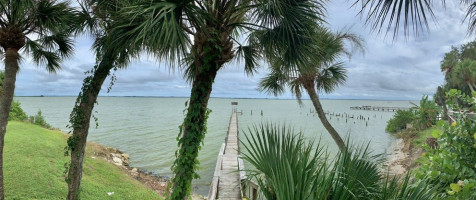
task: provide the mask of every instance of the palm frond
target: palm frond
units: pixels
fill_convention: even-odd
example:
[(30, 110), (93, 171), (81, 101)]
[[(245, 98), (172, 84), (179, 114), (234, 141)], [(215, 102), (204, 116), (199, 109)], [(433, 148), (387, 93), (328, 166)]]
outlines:
[(336, 88), (345, 83), (346, 79), (347, 79), (346, 70), (344, 67), (342, 62), (338, 62), (331, 65), (325, 66), (319, 69), (316, 75), (316, 87), (318, 91), (323, 91), (327, 93), (329, 93), (335, 90)]
[(44, 48), (47, 49), (52, 50), (59, 54), (60, 57), (65, 58), (71, 57), (74, 51), (73, 45), (74, 46), (72, 38), (67, 34), (63, 33), (57, 33), (49, 35), (44, 35), (38, 39), (39, 44)]
[(115, 39), (116, 43), (120, 43), (124, 41), (129, 41), (128, 44), (135, 44), (144, 45), (146, 49), (155, 54), (160, 58), (171, 60), (180, 59), (187, 50), (191, 42), (184, 27), (183, 19), (185, 10), (190, 9), (195, 6), (191, 3), (186, 4), (174, 2), (154, 0), (156, 1), (146, 1), (129, 6), (121, 10), (122, 15), (121, 18), (129, 20), (120, 20), (112, 30), (111, 35), (115, 35)]
[(51, 73), (55, 73), (57, 70), (61, 69), (60, 63), (62, 60), (58, 53), (55, 52), (45, 48), (40, 42), (32, 40), (28, 38), (27, 38), (25, 46), (25, 52), (26, 52), (32, 55), (32, 58), (34, 62), (40, 65), (45, 65), (47, 71)]
[(187, 53), (189, 54), (185, 54), (180, 63), (180, 65), (183, 70), (183, 77), (186, 81), (187, 83), (192, 84), (196, 75), (195, 73), (196, 71), (194, 67), (193, 68), (194, 60), (193, 54)]
[(294, 79), (288, 82), (288, 84), (290, 88), (291, 93), (293, 93), (296, 97), (297, 101), (298, 99), (298, 104), (302, 105), (302, 87), (303, 89), (302, 82), (297, 78)]
[(306, 142), (300, 133), (296, 134), (294, 130), (285, 126), (278, 126), (271, 124), (263, 124), (249, 129), (248, 134), (245, 135), (245, 140), (241, 141), (245, 150), (242, 158), (254, 166), (256, 170), (249, 170), (254, 172), (252, 177), (256, 178), (261, 188), (267, 188), (261, 191), (267, 199), (311, 199), (310, 195), (315, 187), (313, 187), (316, 176), (313, 174), (326, 171), (320, 159), (326, 156), (322, 146), (318, 143), (315, 147), (313, 142)]
[(252, 75), (257, 72), (258, 65), (258, 61), (262, 58), (261, 50), (258, 45), (254, 43), (251, 43), (247, 45), (239, 45), (236, 50), (236, 55), (235, 59), (239, 60), (243, 59), (245, 63), (245, 73), (249, 75)]
[(75, 30), (73, 25), (77, 23), (77, 11), (70, 6), (68, 1), (60, 2), (53, 1), (49, 0), (38, 0), (40, 1), (35, 1), (36, 5), (35, 9), (31, 11), (32, 13), (29, 17), (30, 24), (25, 27), (27, 32), (31, 32), (36, 33), (41, 35), (51, 33), (51, 32), (56, 33), (62, 32), (63, 33), (70, 33)]
[(380, 33), (383, 32), (393, 32), (393, 40), (397, 38), (401, 24), (403, 23), (403, 31), (405, 36), (409, 35), (411, 29), (416, 36), (423, 30), (429, 31), (429, 25), (428, 20), (435, 18), (432, 8), (432, 1), (428, 0), (356, 0), (352, 6), (358, 6), (360, 2), (360, 14), (365, 15), (366, 24), (369, 24), (372, 29)]
[(437, 193), (434, 187), (432, 187), (423, 180), (411, 180), (411, 173), (407, 173), (405, 177), (401, 177), (395, 176), (392, 179), (388, 173), (385, 178), (381, 184), (380, 190), (376, 199), (380, 199), (384, 200), (389, 199), (413, 199), (418, 200), (433, 199), (437, 199)]
[(466, 12), (466, 16), (465, 16), (464, 20), (468, 20), (469, 21), (468, 28), (468, 33), (474, 33), (476, 30), (476, 2), (474, 2), (470, 4)]
[(257, 38), (263, 48), (265, 58), (272, 61), (276, 58), (281, 59), (286, 62), (285, 66), (292, 68), (307, 62), (312, 53), (310, 45), (312, 45), (312, 37), (315, 33), (316, 26), (324, 21), (325, 11), (325, 1), (306, 0), (302, 1), (270, 0), (258, 0), (255, 5), (252, 5), (253, 9), (251, 14), (253, 23), (265, 28), (252, 32), (253, 37)]
[(267, 93), (268, 94), (272, 94), (275, 96), (277, 96), (281, 94), (285, 91), (285, 87), (288, 80), (288, 77), (279, 70), (272, 70), (268, 75), (261, 79), (258, 88), (259, 91), (263, 91)]
[(336, 154), (334, 159), (330, 159), (325, 147), (319, 143), (307, 142), (300, 133), (289, 127), (267, 123), (249, 128), (244, 140), (240, 141), (244, 150), (242, 158), (250, 163), (255, 168), (246, 171), (250, 180), (256, 180), (261, 189), (260, 193), (267, 199), (331, 199), (335, 200), (352, 199), (414, 199), (418, 200), (429, 199), (435, 199), (437, 192), (424, 181), (411, 180), (409, 173), (403, 180), (398, 177), (391, 178), (388, 174), (384, 177), (380, 173), (381, 155), (374, 155), (369, 149), (369, 142), (365, 145), (349, 146), (350, 141), (345, 142), (349, 148)]

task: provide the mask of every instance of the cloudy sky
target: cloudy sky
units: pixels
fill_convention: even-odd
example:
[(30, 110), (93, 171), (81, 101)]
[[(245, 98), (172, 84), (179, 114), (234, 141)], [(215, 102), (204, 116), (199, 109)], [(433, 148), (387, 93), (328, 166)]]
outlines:
[[(472, 40), (474, 36), (466, 36), (467, 24), (462, 22), (465, 8), (454, 2), (447, 2), (446, 9), (435, 7), (436, 22), (432, 22), (430, 32), (416, 37), (412, 35), (405, 39), (401, 33), (396, 41), (392, 41), (392, 35), (378, 34), (372, 32), (358, 15), (358, 10), (350, 7), (352, 1), (346, 0), (332, 0), (328, 5), (328, 26), (337, 31), (344, 30), (360, 35), (365, 41), (365, 53), (356, 53), (349, 59), (343, 58), (348, 71), (348, 79), (347, 83), (331, 94), (322, 94), (323, 98), (342, 99), (392, 99), (399, 100), (418, 99), (424, 94), (432, 95), (438, 85), (443, 84), (443, 75), (440, 71), (439, 62), (452, 45), (460, 45)], [(36, 66), (27, 59), (21, 64), (21, 70), (17, 79), (16, 96), (34, 96), (38, 95), (53, 96), (74, 96), (78, 94), (84, 78), (84, 72), (92, 68), (94, 64), (94, 57), (90, 49), (91, 40), (87, 38), (77, 38), (74, 57), (64, 62), (63, 69), (55, 74), (48, 74), (42, 66)], [(178, 70), (173, 70), (165, 63), (144, 56), (134, 62), (125, 70), (118, 70), (115, 74), (117, 80), (109, 94), (104, 89), (100, 95), (105, 96), (176, 96), (187, 97), (190, 92), (190, 86), (182, 79), (182, 73)], [(259, 72), (252, 77), (248, 77), (244, 74), (243, 66), (238, 63), (232, 63), (219, 72), (212, 93), (212, 97), (276, 98), (256, 90), (258, 82), (267, 73), (265, 64), (260, 68)], [(293, 96), (288, 92), (277, 98), (293, 98)], [(103, 88), (106, 89), (111, 81), (106, 81)]]

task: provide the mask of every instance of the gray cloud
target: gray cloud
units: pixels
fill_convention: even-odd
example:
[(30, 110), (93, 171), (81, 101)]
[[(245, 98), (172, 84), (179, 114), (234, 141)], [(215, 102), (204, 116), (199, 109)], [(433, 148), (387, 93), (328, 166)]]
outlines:
[[(443, 84), (443, 75), (440, 71), (439, 63), (445, 52), (449, 51), (451, 46), (465, 43), (473, 38), (466, 35), (467, 26), (462, 22), (464, 11), (457, 2), (447, 2), (447, 9), (436, 6), (435, 11), (437, 22), (430, 24), (430, 34), (422, 33), (417, 37), (411, 35), (406, 39), (402, 33), (394, 42), (391, 34), (377, 34), (369, 29), (358, 15), (358, 10), (351, 8), (349, 0), (334, 0), (329, 3), (328, 12), (328, 24), (335, 31), (347, 30), (353, 33), (360, 35), (365, 39), (366, 48), (365, 55), (355, 53), (350, 60), (343, 58), (348, 71), (348, 82), (331, 94), (322, 94), (324, 98), (394, 99), (418, 99), (425, 94), (432, 94), (438, 85)], [(107, 96), (189, 96), (190, 90), (190, 85), (184, 81), (180, 70), (174, 69), (162, 62), (158, 62), (152, 57), (144, 55), (133, 61), (127, 69), (118, 70), (115, 74), (117, 79), (110, 93), (106, 91), (111, 79), (107, 80), (100, 95)], [(95, 58), (90, 48), (92, 42), (90, 38), (78, 38), (76, 48), (75, 56), (64, 62), (63, 69), (56, 74), (48, 74), (42, 67), (35, 66), (27, 59), (22, 63), (21, 70), (18, 76), (16, 95), (77, 95), (85, 76), (84, 72), (92, 68), (95, 62)], [(232, 62), (219, 72), (214, 85), (212, 96), (217, 97), (274, 97), (258, 92), (256, 89), (261, 78), (267, 74), (266, 65), (259, 69), (257, 74), (250, 77), (246, 76), (243, 70), (243, 63)], [(289, 91), (279, 98), (293, 98)]]

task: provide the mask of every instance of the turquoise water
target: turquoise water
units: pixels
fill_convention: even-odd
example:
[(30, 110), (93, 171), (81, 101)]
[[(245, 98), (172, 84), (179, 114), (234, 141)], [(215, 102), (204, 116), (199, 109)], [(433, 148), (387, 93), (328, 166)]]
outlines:
[[(94, 111), (99, 123), (97, 128), (92, 124), (88, 140), (119, 149), (131, 155), (131, 166), (150, 171), (163, 176), (168, 176), (172, 174), (170, 168), (175, 158), (174, 153), (177, 148), (176, 138), (178, 133), (178, 127), (183, 121), (186, 98), (152, 98), (130, 97), (100, 97)], [(238, 115), (240, 134), (247, 134), (248, 127), (264, 122), (270, 122), (291, 125), (297, 130), (301, 130), (307, 139), (321, 139), (321, 143), (328, 144), (330, 152), (335, 152), (337, 148), (317, 117), (312, 111), (314, 110), (310, 101), (303, 100), (303, 105), (299, 106), (296, 100), (240, 99), (212, 98), (209, 103), (209, 107), (212, 111), (208, 121), (208, 131), (199, 158), (201, 167), (198, 172), (202, 178), (194, 181), (194, 191), (203, 195), (208, 194), (208, 186), (214, 171), (216, 156), (225, 137), (232, 108), (230, 102), (235, 101), (239, 103), (237, 110), (243, 113)], [(353, 119), (338, 118), (334, 116), (327, 116), (330, 122), (342, 136), (349, 136), (353, 143), (360, 144), (369, 142), (370, 149), (377, 153), (385, 153), (395, 139), (384, 131), (386, 123), (394, 113), (389, 112), (350, 110), (351, 106), (371, 105), (376, 106), (390, 106), (411, 107), (410, 102), (406, 101), (335, 100), (321, 100), (324, 110), (333, 113), (347, 114), (357, 116)], [(15, 100), (20, 101), (27, 115), (34, 115), (40, 108), (48, 123), (66, 132), (71, 131), (66, 128), (75, 99), (74, 97), (16, 97)], [(369, 120), (360, 120), (356, 117), (360, 115)]]

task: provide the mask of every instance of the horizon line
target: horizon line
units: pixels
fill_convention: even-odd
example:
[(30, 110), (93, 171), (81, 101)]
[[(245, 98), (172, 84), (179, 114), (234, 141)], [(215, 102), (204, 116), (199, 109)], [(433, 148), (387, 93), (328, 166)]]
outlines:
[[(385, 98), (381, 99), (363, 98), (320, 98), (320, 100), (365, 100), (386, 101), (418, 101), (418, 99), (391, 99)], [(298, 100), (294, 98), (276, 98), (254, 97), (223, 97), (217, 96), (215, 97), (211, 97), (209, 98), (228, 99), (255, 99), (274, 100)], [(116, 97), (137, 98), (190, 98), (187, 96), (138, 96), (134, 95), (116, 96), (106, 96), (100, 95), (97, 97)], [(14, 96), (17, 97), (76, 97), (78, 96), (60, 95), (23, 95), (19, 96)], [(310, 100), (310, 98), (304, 98), (301, 100)]]

